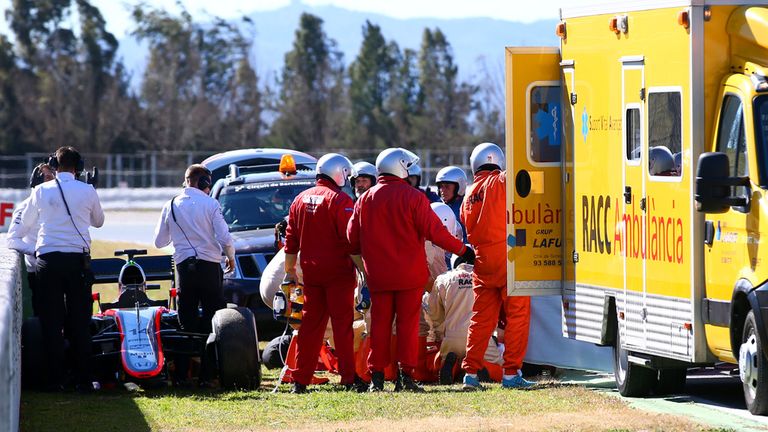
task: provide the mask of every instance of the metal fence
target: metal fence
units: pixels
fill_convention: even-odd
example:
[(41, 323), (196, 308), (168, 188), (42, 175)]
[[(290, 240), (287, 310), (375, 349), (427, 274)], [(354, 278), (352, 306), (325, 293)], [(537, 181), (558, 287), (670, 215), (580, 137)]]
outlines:
[[(99, 183), (100, 187), (111, 188), (120, 187), (139, 188), (180, 186), (185, 168), (191, 164), (200, 162), (213, 154), (208, 152), (171, 151), (169, 152), (147, 152), (108, 154), (100, 153), (84, 154), (86, 170), (97, 166), (100, 176)], [(48, 155), (43, 153), (28, 153), (21, 155), (0, 156), (0, 188), (26, 188), (34, 166), (47, 160)], [(433, 184), (436, 173), (444, 166), (455, 165), (470, 171), (468, 164), (471, 147), (442, 149), (428, 149), (417, 152), (422, 159), (421, 166), (423, 170), (422, 184)], [(309, 153), (317, 157), (328, 152), (336, 152), (346, 155), (354, 162), (364, 160), (374, 163), (380, 150), (372, 149), (329, 149), (322, 151)]]
[[(172, 151), (170, 152), (139, 152), (131, 154), (108, 154), (102, 153), (84, 154), (85, 166), (89, 171), (94, 166), (99, 169), (99, 183), (101, 187), (111, 188), (116, 187), (128, 187), (133, 188), (179, 186), (185, 169), (190, 164), (200, 162), (212, 154), (208, 152), (192, 152)], [(43, 153), (27, 153), (23, 155), (0, 156), (0, 188), (22, 188), (27, 187), (32, 170), (39, 163), (47, 161), (48, 155)]]

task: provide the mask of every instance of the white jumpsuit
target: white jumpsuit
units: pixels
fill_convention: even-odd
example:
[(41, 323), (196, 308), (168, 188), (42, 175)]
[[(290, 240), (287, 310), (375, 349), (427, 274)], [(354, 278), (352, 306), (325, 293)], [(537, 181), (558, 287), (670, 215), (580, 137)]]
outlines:
[[(473, 266), (468, 264), (462, 264), (457, 268), (439, 276), (436, 280), (431, 293), (425, 293), (423, 300), (424, 306), (439, 335), (443, 335), (440, 349), (443, 360), (449, 352), (454, 352), (459, 358), (463, 358), (466, 353), (467, 336), (474, 300), (474, 295), (472, 287), (472, 276)], [(490, 363), (503, 364), (502, 354), (494, 341), (490, 340), (485, 355), (485, 360)]]
[[(445, 258), (445, 251), (428, 241), (425, 241), (425, 248), (430, 281), (435, 281), (439, 276), (447, 271), (447, 264)], [(437, 329), (426, 312), (424, 306), (419, 321), (419, 337), (428, 337), (429, 340), (439, 340), (441, 335), (437, 333)], [(393, 326), (393, 334), (394, 332), (394, 324)]]
[[(286, 256), (284, 249), (281, 248), (272, 259), (265, 268), (262, 274), (259, 288), (261, 297), (264, 303), (272, 310), (274, 295), (279, 290), (282, 282), (285, 276), (285, 271), (284, 267)], [(359, 346), (359, 341), (363, 333), (367, 333), (369, 314), (359, 319), (363, 323), (354, 322), (353, 327), (355, 330), (355, 346)], [(296, 270), (298, 282), (302, 284), (303, 280), (302, 270), (299, 263), (299, 259), (297, 258)], [(332, 340), (331, 324), (329, 319), (324, 339)], [(356, 289), (356, 296), (358, 291)]]
[[(285, 276), (285, 271), (284, 267), (286, 256), (283, 248), (281, 248), (272, 259), (265, 268), (262, 274), (259, 288), (261, 297), (265, 305), (272, 309), (273, 301), (275, 293), (280, 289), (280, 286)], [(303, 283), (303, 276), (301, 268), (297, 258), (296, 270), (298, 283)]]

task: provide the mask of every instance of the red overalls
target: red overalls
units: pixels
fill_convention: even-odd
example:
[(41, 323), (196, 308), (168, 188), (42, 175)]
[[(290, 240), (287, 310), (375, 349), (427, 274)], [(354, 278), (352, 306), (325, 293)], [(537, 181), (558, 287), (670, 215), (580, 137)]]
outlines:
[(396, 356), (404, 373), (410, 374), (417, 363), (418, 333), (419, 314), (421, 314), (421, 299), (428, 276), (424, 241), (428, 240), (452, 253), (461, 254), (465, 249), (464, 245), (447, 231), (433, 211), (427, 198), (422, 192), (412, 187), (403, 179), (389, 175), (379, 176), (377, 184), (361, 196), (355, 204), (355, 209), (348, 226), (347, 233), (353, 254), (360, 254), (364, 262), (371, 299), (371, 352), (367, 362), (371, 372), (382, 372), (390, 362), (390, 348), (392, 324), (396, 314), (397, 351)]
[(318, 360), (318, 356), (329, 317), (332, 323), (335, 351), (338, 359), (342, 385), (354, 383), (355, 370), (353, 348), (353, 334), (354, 290), (357, 284), (355, 268), (350, 256), (350, 248), (346, 236), (346, 228), (354, 206), (353, 200), (333, 182), (326, 179), (319, 179), (316, 186), (299, 194), (291, 205), (286, 233), (285, 250), (287, 254), (297, 254), (300, 250), (300, 264), (303, 271), (304, 289), (304, 301), (301, 326), (297, 338), (297, 368), (291, 372), (293, 378), (298, 384), (309, 385)]

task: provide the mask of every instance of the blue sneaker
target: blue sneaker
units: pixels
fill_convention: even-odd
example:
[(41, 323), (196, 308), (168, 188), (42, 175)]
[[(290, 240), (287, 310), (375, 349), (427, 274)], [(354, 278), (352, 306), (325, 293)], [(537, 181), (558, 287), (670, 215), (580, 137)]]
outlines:
[(477, 377), (472, 377), (466, 373), (463, 378), (463, 382), (462, 391), (469, 391), (484, 390), (484, 389)]
[(519, 370), (517, 375), (510, 379), (502, 379), (502, 388), (509, 389), (525, 389), (530, 388), (536, 385), (536, 382), (525, 380)]

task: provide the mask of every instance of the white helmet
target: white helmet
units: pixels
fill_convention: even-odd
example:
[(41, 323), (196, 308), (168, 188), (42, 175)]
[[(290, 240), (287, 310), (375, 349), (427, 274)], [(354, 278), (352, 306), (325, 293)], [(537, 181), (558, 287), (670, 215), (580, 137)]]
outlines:
[(490, 164), (495, 165), (501, 169), (505, 169), (505, 157), (503, 152), (500, 147), (495, 144), (486, 142), (487, 143), (482, 143), (476, 146), (473, 150), (470, 157), (470, 163), (473, 173), (477, 173), (480, 167)]
[(675, 169), (675, 165), (674, 156), (670, 150), (665, 146), (654, 146), (649, 149), (649, 171), (650, 175), (671, 175)]
[(349, 177), (353, 171), (352, 163), (345, 156), (335, 153), (330, 153), (321, 157), (317, 162), (316, 171), (318, 175), (324, 175), (332, 179), (339, 187), (343, 187), (347, 182)]
[(353, 171), (350, 177), (354, 180), (356, 177), (363, 176), (370, 176), (373, 182), (376, 182), (377, 172), (375, 166), (365, 161), (354, 163), (353, 167)]
[(419, 164), (415, 162), (408, 170), (408, 176), (415, 176), (418, 178), (417, 182), (417, 186), (421, 186), (422, 174), (422, 170)]
[(431, 203), (431, 207), (448, 231), (455, 237), (462, 240), (463, 234), (461, 228), (452, 209), (447, 204), (437, 202)]
[(379, 174), (388, 174), (396, 176), (403, 179), (407, 178), (409, 174), (408, 169), (419, 161), (419, 157), (413, 153), (403, 148), (390, 148), (381, 152), (376, 159), (376, 167)]
[(456, 166), (447, 166), (438, 171), (436, 178), (436, 182), (438, 186), (442, 182), (450, 182), (458, 184), (456, 194), (461, 196), (465, 195), (467, 184), (467, 176), (464, 170)]

